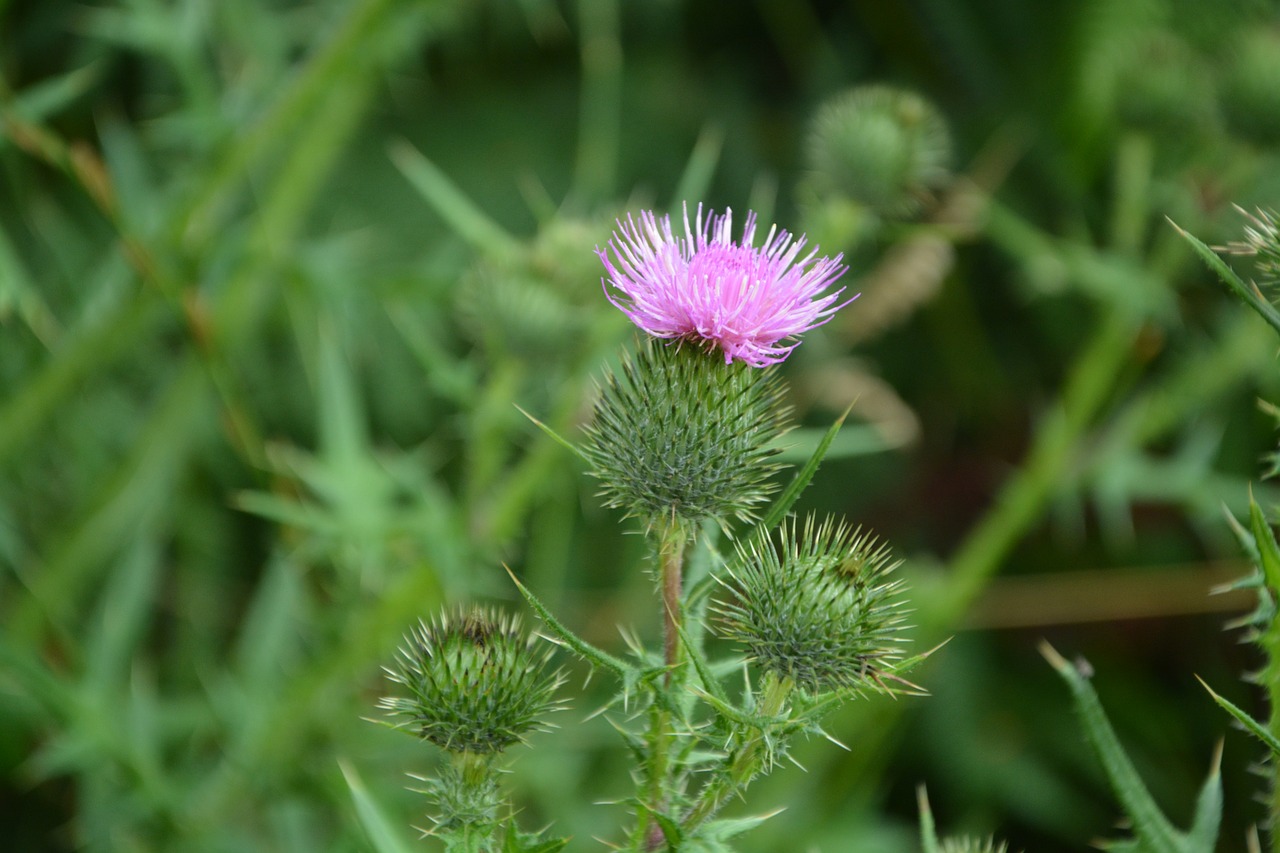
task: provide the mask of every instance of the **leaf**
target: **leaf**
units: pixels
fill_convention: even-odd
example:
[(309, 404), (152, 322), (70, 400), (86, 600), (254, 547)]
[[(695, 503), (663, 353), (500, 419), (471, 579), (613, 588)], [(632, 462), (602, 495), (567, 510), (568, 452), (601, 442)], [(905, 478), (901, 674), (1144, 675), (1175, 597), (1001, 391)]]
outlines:
[(510, 568), (504, 564), (506, 570), (519, 591), (545, 625), (551, 630), (555, 637), (585, 660), (593, 665), (609, 670), (629, 684), (638, 680), (641, 673), (624, 661), (599, 649), (577, 636), (559, 621), (514, 574)]
[(1274, 592), (1280, 589), (1280, 547), (1277, 543), (1274, 533), (1267, 522), (1262, 509), (1250, 495), (1250, 527), (1258, 553), (1259, 563), (1268, 587)]
[(852, 403), (830, 427), (805, 465), (799, 470), (783, 492), (777, 499), (759, 525), (759, 530), (768, 531), (780, 524), (814, 476), (827, 451), (853, 407)]
[(673, 200), (673, 207), (689, 201), (706, 197), (720, 157), (724, 139), (724, 132), (716, 124), (708, 124), (703, 127), (698, 137), (678, 183)]
[(939, 845), (936, 830), (925, 787), (921, 784), (917, 789), (917, 797), (921, 835), (921, 841), (924, 853), (939, 853)]
[(1211, 766), (1210, 771), (1198, 797), (1192, 824), (1187, 834), (1187, 850), (1213, 853), (1220, 828), (1223, 805), (1223, 796), (1220, 771), (1223, 744), (1219, 740)]
[(424, 199), (458, 235), (480, 252), (490, 255), (500, 254), (511, 255), (518, 251), (519, 245), (509, 234), (475, 205), (444, 172), (406, 141), (398, 140), (390, 144), (389, 153), (392, 161)]
[(1100, 758), (1112, 786), (1126, 813), (1133, 822), (1134, 834), (1153, 849), (1173, 851), (1181, 848), (1176, 830), (1171, 826), (1150, 795), (1115, 734), (1090, 683), (1076, 666), (1066, 661), (1046, 642), (1041, 642), (1040, 651), (1067, 683), (1071, 690), (1088, 739)]
[(1041, 642), (1040, 651), (1067, 683), (1073, 694), (1077, 711), (1081, 716), (1087, 738), (1101, 761), (1114, 791), (1133, 825), (1134, 839), (1130, 846), (1116, 845), (1110, 849), (1145, 850), (1174, 853), (1213, 853), (1222, 810), (1221, 784), (1217, 757), (1199, 798), (1191, 832), (1184, 834), (1173, 827), (1154, 801), (1117, 738), (1088, 679), (1078, 667), (1068, 662), (1046, 642)]
[(1280, 332), (1280, 313), (1263, 295), (1256, 286), (1243, 280), (1208, 246), (1170, 220), (1176, 231), (1189, 242), (1196, 253), (1222, 280), (1239, 297), (1257, 312), (1275, 331)]
[(378, 804), (370, 795), (356, 771), (344, 761), (339, 760), (339, 765), (352, 795), (359, 821), (365, 830), (377, 853), (413, 853), (413, 849), (394, 830)]
[(1216, 703), (1230, 714), (1251, 734), (1258, 738), (1271, 752), (1273, 756), (1280, 757), (1280, 741), (1265, 727), (1246, 712), (1215, 692), (1201, 679), (1197, 676), (1198, 680)]
[(717, 700), (724, 705), (732, 705), (731, 701), (709, 668), (708, 663), (699, 649), (695, 647), (683, 624), (677, 621), (674, 626), (692, 664), (707, 692)]
[(507, 828), (501, 853), (559, 853), (568, 843), (570, 838), (563, 838), (541, 839), (541, 833), (524, 833), (519, 831), (514, 820), (507, 824)]
[(578, 447), (560, 435), (548, 425), (533, 416), (518, 405), (514, 407), (536, 426), (553, 440), (570, 451), (590, 466), (593, 462), (588, 455)]

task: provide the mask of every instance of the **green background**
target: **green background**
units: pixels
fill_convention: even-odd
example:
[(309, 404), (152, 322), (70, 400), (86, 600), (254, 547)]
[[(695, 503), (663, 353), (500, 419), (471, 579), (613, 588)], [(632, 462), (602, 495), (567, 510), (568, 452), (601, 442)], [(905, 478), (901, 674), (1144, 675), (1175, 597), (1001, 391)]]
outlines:
[[(916, 786), (925, 784), (943, 832), (995, 833), (1026, 851), (1078, 850), (1113, 831), (1118, 809), (1038, 640), (1089, 660), (1113, 723), (1161, 805), (1182, 824), (1220, 738), (1228, 803), (1220, 850), (1241, 850), (1265, 781), (1248, 771), (1262, 751), (1227, 723), (1193, 675), (1243, 707), (1266, 712), (1242, 676), (1261, 661), (1224, 623), (1252, 607), (1247, 594), (1208, 596), (1209, 589), (1248, 572), (1222, 513), (1276, 500), (1262, 477), (1274, 423), (1255, 400), (1278, 399), (1275, 338), (1200, 265), (1168, 219), (1215, 245), (1240, 239), (1244, 208), (1274, 204), (1280, 184), (1280, 21), (1271, 2), (1176, 0), (742, 0), (319, 0), (306, 4), (253, 0), (0, 1), (0, 836), (11, 850), (345, 851), (374, 849), (351, 792), (355, 779), (404, 838), (425, 820), (403, 774), (430, 770), (432, 749), (364, 721), (386, 687), (379, 671), (412, 621), (467, 598), (515, 602), (504, 562), (593, 643), (620, 650), (619, 624), (651, 639), (659, 631), (642, 537), (599, 503), (575, 459), (531, 427), (516, 404), (571, 436), (588, 410), (592, 377), (634, 336), (603, 297), (596, 249), (628, 210), (676, 211), (683, 201), (759, 214), (847, 256), (856, 301), (784, 365), (797, 415), (796, 460), (855, 396), (853, 417), (801, 506), (871, 526), (907, 559), (922, 641), (953, 637), (916, 676), (932, 697), (852, 703), (830, 721), (848, 753), (816, 740), (754, 792), (743, 814), (789, 808), (743, 841), (743, 850), (913, 851)], [(950, 176), (903, 212), (880, 214), (836, 193), (808, 157), (812, 118), (831, 97), (869, 83), (904, 87), (928, 98), (951, 128)], [(570, 662), (573, 708), (513, 757), (510, 782), (528, 825), (551, 821), (576, 851), (619, 837), (628, 785), (623, 748), (604, 718), (582, 722), (609, 690)]]

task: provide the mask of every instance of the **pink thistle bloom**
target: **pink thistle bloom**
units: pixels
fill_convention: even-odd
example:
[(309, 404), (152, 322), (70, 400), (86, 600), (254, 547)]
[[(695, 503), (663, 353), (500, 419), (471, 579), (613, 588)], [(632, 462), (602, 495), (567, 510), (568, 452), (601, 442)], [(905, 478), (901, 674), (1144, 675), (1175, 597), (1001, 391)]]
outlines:
[(800, 342), (787, 342), (825, 322), (852, 299), (836, 304), (844, 289), (829, 290), (846, 269), (842, 255), (817, 257), (817, 247), (800, 257), (807, 241), (771, 226), (762, 246), (755, 248), (756, 214), (749, 211), (741, 242), (731, 240), (732, 212), (704, 217), (701, 204), (691, 225), (686, 205), (684, 235), (676, 237), (668, 215), (659, 219), (649, 210), (621, 222), (606, 248), (596, 250), (609, 276), (601, 281), (608, 299), (644, 331), (657, 338), (701, 340), (722, 349), (727, 364), (737, 358), (756, 368), (783, 361)]

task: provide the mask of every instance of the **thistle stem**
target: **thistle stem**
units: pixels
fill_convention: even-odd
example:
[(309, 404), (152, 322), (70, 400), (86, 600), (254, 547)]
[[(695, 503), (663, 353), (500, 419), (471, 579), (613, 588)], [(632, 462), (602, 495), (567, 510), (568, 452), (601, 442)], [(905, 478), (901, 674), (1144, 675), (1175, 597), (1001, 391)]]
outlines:
[[(717, 813), (729, 799), (742, 791), (760, 772), (767, 757), (766, 747), (770, 732), (762, 727), (750, 732), (737, 750), (729, 756), (727, 763), (704, 787), (697, 801), (690, 809), (682, 823), (682, 829), (688, 834)], [(782, 711), (795, 683), (789, 678), (779, 678), (773, 671), (767, 671), (764, 677), (757, 714), (766, 720), (777, 718)]]
[(659, 546), (659, 561), (660, 583), (663, 612), (664, 664), (669, 668), (664, 679), (664, 686), (670, 689), (674, 668), (679, 662), (680, 654), (679, 629), (681, 613), (681, 600), (684, 554), (688, 540), (684, 527), (679, 521), (674, 519), (665, 526)]
[[(659, 562), (659, 586), (663, 615), (663, 638), (664, 664), (668, 668), (664, 676), (662, 689), (670, 692), (681, 656), (679, 634), (684, 553), (690, 540), (686, 526), (672, 514), (659, 528), (658, 558)], [(672, 736), (670, 714), (661, 703), (655, 702), (650, 712), (649, 755), (645, 798), (650, 812), (657, 813), (665, 810), (670, 799), (671, 775), (670, 753)], [(662, 850), (667, 842), (660, 826), (645, 811), (637, 824), (638, 839), (646, 851)]]

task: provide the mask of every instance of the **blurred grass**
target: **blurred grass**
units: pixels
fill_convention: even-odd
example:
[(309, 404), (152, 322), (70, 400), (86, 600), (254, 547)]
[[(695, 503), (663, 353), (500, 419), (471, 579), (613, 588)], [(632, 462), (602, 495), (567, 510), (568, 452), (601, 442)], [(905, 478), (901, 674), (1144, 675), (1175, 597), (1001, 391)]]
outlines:
[[(1239, 229), (1229, 204), (1272, 204), (1280, 187), (1273, 80), (1254, 43), (1280, 32), (1269, 3), (1160, 0), (880, 4), (855, 0), (748, 3), (732, 15), (707, 1), (523, 0), (122, 0), (87, 3), (0, 1), (0, 761), (5, 835), (15, 850), (368, 850), (365, 828), (422, 821), (403, 776), (431, 758), (368, 723), (383, 663), (407, 624), (448, 600), (513, 597), (498, 567), (505, 560), (591, 640), (616, 649), (617, 625), (656, 630), (641, 544), (598, 507), (572, 458), (523, 419), (514, 403), (568, 435), (583, 416), (593, 374), (631, 334), (601, 296), (595, 255), (621, 211), (693, 202), (746, 207), (849, 255), (862, 298), (787, 364), (802, 425), (789, 452), (799, 458), (854, 396), (860, 403), (805, 502), (873, 526), (911, 560), (922, 643), (952, 634), (995, 607), (1011, 630), (964, 631), (920, 677), (932, 699), (850, 706), (831, 726), (850, 754), (814, 742), (756, 795), (759, 808), (790, 804), (743, 849), (914, 850), (914, 786), (927, 783), (940, 828), (1002, 834), (1029, 850), (1080, 849), (1117, 814), (1052, 674), (1033, 650), (1039, 634), (1095, 663), (1099, 694), (1163, 808), (1184, 815), (1214, 742), (1228, 727), (1191, 673), (1255, 702), (1237, 676), (1254, 664), (1212, 613), (1189, 614), (1187, 589), (1219, 583), (1221, 562), (1237, 558), (1220, 506), (1240, 510), (1272, 434), (1253, 398), (1276, 396), (1273, 338), (1196, 263), (1164, 217), (1218, 244)], [(823, 100), (863, 82), (908, 85), (934, 102), (952, 126), (956, 177), (913, 218), (872, 221), (806, 195), (806, 125)], [(591, 804), (626, 794), (624, 757), (609, 726), (598, 720), (541, 737), (513, 765), (526, 812), (579, 840), (613, 836), (622, 809)], [(1256, 819), (1251, 745), (1228, 736), (1224, 850)], [(1020, 607), (1014, 593), (1060, 598), (1073, 589), (1074, 622)], [(573, 714), (594, 710), (596, 683)]]

